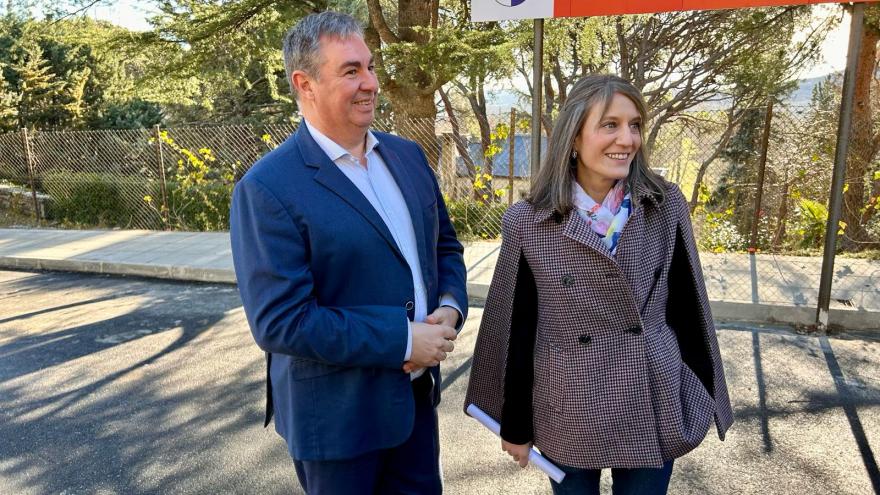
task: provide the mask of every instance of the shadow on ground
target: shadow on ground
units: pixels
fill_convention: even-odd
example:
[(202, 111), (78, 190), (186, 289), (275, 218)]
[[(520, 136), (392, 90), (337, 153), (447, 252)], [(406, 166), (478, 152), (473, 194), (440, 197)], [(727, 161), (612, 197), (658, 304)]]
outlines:
[[(261, 430), (264, 360), (250, 338), (234, 287), (168, 283), (63, 274), (47, 274), (0, 283), (0, 293), (7, 305), (13, 297), (30, 310), (0, 319), (0, 376), (0, 408), (6, 420), (0, 422), (0, 470), (3, 478), (15, 479), (14, 487), (33, 493), (149, 493), (190, 492), (207, 493), (293, 490), (289, 470), (271, 486), (251, 475), (263, 465), (268, 473), (289, 462), (283, 447), (277, 444), (274, 432)], [(65, 324), (65, 311), (95, 309), (91, 323)], [(106, 305), (127, 302), (123, 313)], [(35, 333), (27, 327), (52, 325)], [(251, 452), (241, 448), (242, 443), (251, 443)], [(109, 310), (113, 315), (103, 319), (102, 312)]]

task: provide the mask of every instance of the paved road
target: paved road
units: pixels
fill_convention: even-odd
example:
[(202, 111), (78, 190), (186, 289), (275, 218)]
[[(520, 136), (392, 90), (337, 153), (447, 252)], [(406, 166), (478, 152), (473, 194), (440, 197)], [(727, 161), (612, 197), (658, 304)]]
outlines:
[[(263, 361), (249, 335), (235, 287), (72, 274), (0, 272), (0, 494), (299, 493), (285, 448), (272, 430), (261, 429)], [(870, 494), (880, 487), (880, 474), (874, 454), (880, 447), (880, 340), (875, 335), (847, 335), (831, 338), (799, 335), (781, 328), (726, 326), (719, 337), (738, 420), (725, 443), (710, 437), (699, 449), (677, 461), (670, 494)], [(439, 413), (447, 494), (548, 494), (548, 482), (533, 467), (521, 471), (500, 454), (497, 440), (460, 412), (470, 355), (482, 309), (474, 307), (456, 351), (444, 367), (447, 386)]]

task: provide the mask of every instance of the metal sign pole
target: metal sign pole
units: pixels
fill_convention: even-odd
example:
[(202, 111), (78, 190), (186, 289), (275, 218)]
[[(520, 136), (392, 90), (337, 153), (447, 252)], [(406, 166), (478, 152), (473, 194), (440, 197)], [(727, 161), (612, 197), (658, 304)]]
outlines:
[(838, 225), (841, 214), (841, 207), (846, 168), (846, 161), (851, 131), (856, 71), (863, 28), (864, 3), (855, 3), (852, 10), (850, 34), (846, 68), (844, 77), (834, 166), (832, 178), (832, 187), (829, 202), (827, 223), (816, 318), (817, 328), (823, 331), (827, 329), (833, 271), (838, 235)]
[(540, 168), (541, 144), (541, 131), (542, 97), (543, 93), (542, 86), (543, 62), (543, 19), (534, 19), (534, 47), (532, 97), (531, 147), (530, 164), (530, 169), (532, 180), (536, 176)]

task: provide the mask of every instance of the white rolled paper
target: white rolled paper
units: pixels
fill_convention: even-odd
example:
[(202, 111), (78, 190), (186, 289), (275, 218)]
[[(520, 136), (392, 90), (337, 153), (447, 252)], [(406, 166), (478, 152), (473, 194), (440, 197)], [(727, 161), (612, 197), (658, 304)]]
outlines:
[[(532, 446), (529, 455), (529, 461), (540, 469), (557, 483), (561, 483), (566, 474), (552, 463), (545, 458)], [(500, 437), (500, 424), (474, 404), (469, 404), (466, 410), (467, 413), (496, 435)]]

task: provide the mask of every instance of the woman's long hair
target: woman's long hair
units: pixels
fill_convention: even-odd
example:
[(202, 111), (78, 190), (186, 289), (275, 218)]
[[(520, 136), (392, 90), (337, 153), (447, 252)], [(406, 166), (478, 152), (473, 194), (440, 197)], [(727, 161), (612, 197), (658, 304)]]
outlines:
[(547, 150), (540, 171), (533, 180), (528, 200), (536, 208), (551, 209), (566, 215), (574, 207), (572, 195), (572, 183), (575, 179), (577, 160), (571, 157), (575, 141), (590, 111), (599, 108), (603, 114), (609, 110), (614, 94), (620, 94), (628, 98), (634, 103), (641, 118), (642, 126), (640, 132), (642, 143), (633, 159), (627, 178), (627, 190), (632, 193), (633, 200), (646, 194), (655, 196), (659, 204), (665, 197), (664, 179), (649, 169), (644, 141), (644, 127), (647, 123), (647, 111), (642, 95), (629, 81), (614, 75), (598, 74), (586, 76), (575, 83), (561, 109), (550, 136)]

